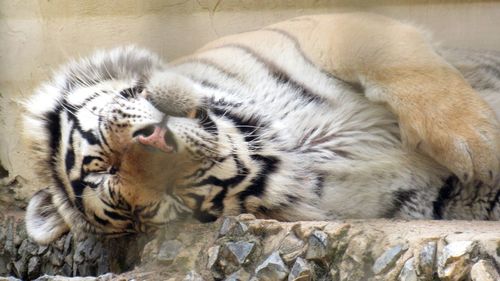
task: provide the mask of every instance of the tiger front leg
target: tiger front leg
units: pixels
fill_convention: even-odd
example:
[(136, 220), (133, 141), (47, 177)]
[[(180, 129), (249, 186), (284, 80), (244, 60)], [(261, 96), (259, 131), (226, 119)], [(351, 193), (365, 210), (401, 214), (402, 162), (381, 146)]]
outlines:
[(362, 85), (367, 98), (375, 102), (383, 103), (398, 117), (403, 141), (410, 149), (416, 149), (425, 153), (457, 175), (464, 182), (476, 180), (491, 184), (499, 174), (500, 162), (500, 127), (494, 112), (463, 78), (461, 74), (436, 53), (423, 32), (413, 26), (380, 16), (371, 14), (356, 13), (348, 14), (310, 16), (272, 26), (287, 32), (296, 38), (305, 54), (316, 64), (325, 70), (346, 81)]

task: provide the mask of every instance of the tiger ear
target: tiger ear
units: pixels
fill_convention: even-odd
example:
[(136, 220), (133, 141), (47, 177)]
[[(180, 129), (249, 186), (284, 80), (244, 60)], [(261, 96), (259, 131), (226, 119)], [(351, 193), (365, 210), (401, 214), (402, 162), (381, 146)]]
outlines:
[(58, 211), (56, 206), (53, 204), (52, 195), (48, 189), (42, 189), (33, 195), (27, 207), (26, 218), (25, 222), (28, 235), (36, 242), (42, 244), (49, 244), (57, 239), (65, 233), (69, 231), (69, 228)]

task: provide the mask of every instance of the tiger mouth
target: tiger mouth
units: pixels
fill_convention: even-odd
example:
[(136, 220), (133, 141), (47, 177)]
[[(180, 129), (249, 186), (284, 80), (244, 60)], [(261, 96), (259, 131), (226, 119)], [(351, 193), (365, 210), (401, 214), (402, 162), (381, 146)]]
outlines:
[(176, 153), (178, 150), (178, 145), (172, 132), (166, 125), (161, 126), (157, 125), (152, 125), (138, 131), (133, 135), (137, 137), (138, 142), (144, 145), (155, 148), (165, 153)]

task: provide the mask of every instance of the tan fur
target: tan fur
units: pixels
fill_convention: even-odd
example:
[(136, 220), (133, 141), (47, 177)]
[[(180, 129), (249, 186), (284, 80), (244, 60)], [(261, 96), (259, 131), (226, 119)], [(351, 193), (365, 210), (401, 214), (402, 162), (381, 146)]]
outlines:
[[(398, 116), (403, 140), (410, 149), (417, 148), (448, 168), (464, 181), (475, 179), (492, 183), (493, 175), (498, 174), (500, 149), (500, 128), (494, 113), (491, 109), (454, 68), (436, 54), (422, 32), (414, 27), (388, 18), (371, 14), (336, 14), (334, 15), (319, 15), (302, 17), (275, 24), (261, 30), (221, 38), (203, 47), (194, 57), (208, 50), (230, 44), (244, 45), (256, 51), (264, 57), (273, 57), (282, 50), (281, 46), (290, 43), (284, 38), (288, 36), (296, 39), (305, 56), (325, 71), (345, 81), (358, 84), (367, 89), (366, 96), (372, 101), (386, 104), (390, 110)], [(283, 40), (279, 40), (277, 36), (268, 36), (277, 32), (283, 33)]]

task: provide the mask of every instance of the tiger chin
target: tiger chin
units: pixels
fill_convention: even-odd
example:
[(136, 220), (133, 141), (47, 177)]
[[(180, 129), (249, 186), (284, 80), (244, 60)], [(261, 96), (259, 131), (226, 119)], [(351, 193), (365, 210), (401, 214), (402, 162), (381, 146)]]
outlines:
[[(297, 18), (259, 30), (219, 39), (187, 57), (165, 65), (155, 54), (136, 47), (121, 47), (69, 63), (27, 101), (23, 132), (34, 155), (41, 182), (49, 187), (36, 192), (28, 205), (26, 219), (28, 234), (38, 243), (50, 243), (69, 230), (78, 233), (94, 233), (110, 236), (154, 231), (169, 222), (189, 215), (203, 222), (212, 221), (223, 215), (253, 213), (259, 218), (271, 218), (285, 221), (360, 218), (449, 219), (499, 220), (500, 216), (498, 171), (499, 147), (497, 114), (490, 108), (500, 108), (500, 80), (484, 70), (494, 62), (499, 70), (500, 55), (433, 49), (419, 30), (404, 24), (378, 16), (365, 14), (340, 14)], [(407, 44), (396, 44), (395, 38), (406, 38)], [(391, 48), (379, 48), (392, 43)]]

